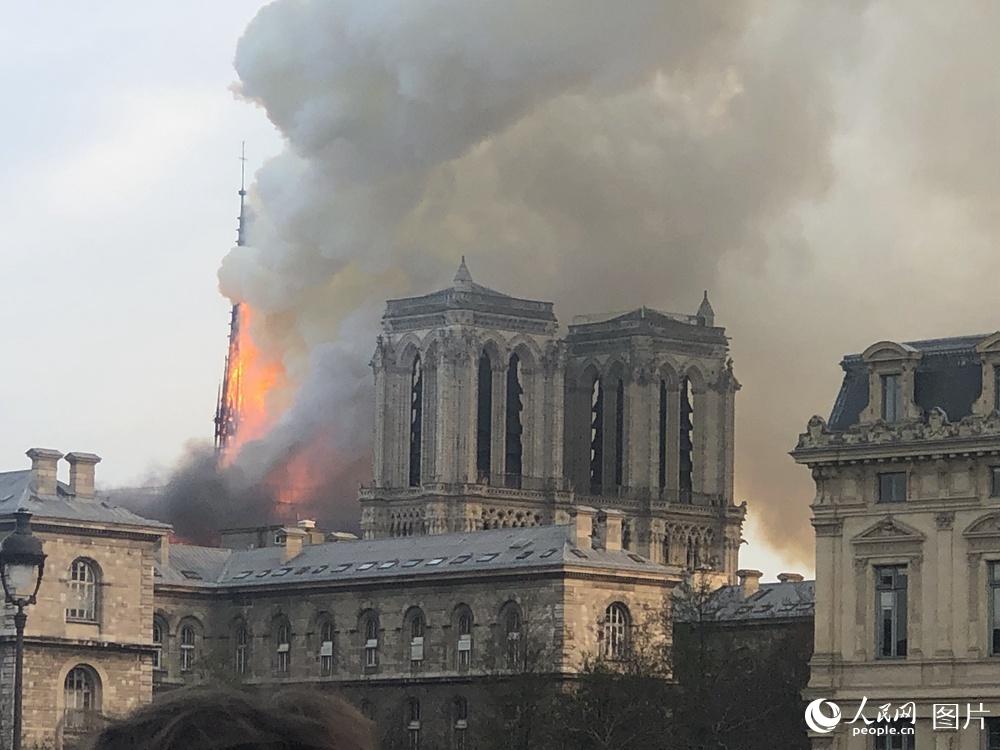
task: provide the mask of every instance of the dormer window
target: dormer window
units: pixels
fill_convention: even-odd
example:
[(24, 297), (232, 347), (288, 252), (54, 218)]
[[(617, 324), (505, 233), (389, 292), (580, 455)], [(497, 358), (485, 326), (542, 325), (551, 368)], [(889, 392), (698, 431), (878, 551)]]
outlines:
[(887, 422), (892, 423), (899, 421), (903, 415), (902, 389), (900, 373), (881, 375), (882, 397), (882, 419)]

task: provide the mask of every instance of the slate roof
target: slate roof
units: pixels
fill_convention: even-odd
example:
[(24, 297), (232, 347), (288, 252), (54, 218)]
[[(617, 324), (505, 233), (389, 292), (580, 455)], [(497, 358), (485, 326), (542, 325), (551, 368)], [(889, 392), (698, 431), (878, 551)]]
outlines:
[[(760, 623), (771, 621), (793, 619), (813, 619), (815, 614), (815, 580), (761, 583), (757, 592), (744, 599), (742, 588), (737, 585), (723, 587), (713, 594), (703, 612), (704, 619), (715, 622), (735, 622)], [(683, 615), (683, 608), (677, 607), (678, 619), (682, 621), (694, 619)]]
[(623, 572), (668, 574), (671, 570), (628, 551), (613, 552), (576, 548), (571, 541), (574, 531), (573, 526), (556, 525), (519, 529), (506, 529), (386, 539), (342, 541), (303, 546), (301, 553), (287, 562), (282, 562), (284, 547), (233, 550), (171, 544), (168, 567), (156, 569), (160, 582), (209, 587), (272, 585), (280, 583), (361, 581), (411, 576), (509, 570), (530, 570), (566, 566), (610, 568)]
[(699, 324), (698, 316), (664, 312), (647, 307), (641, 307), (630, 311), (588, 316), (576, 316), (569, 327), (567, 341), (574, 343), (620, 336), (639, 335), (702, 341), (708, 343), (725, 345), (727, 341), (723, 328)]
[(170, 529), (169, 524), (145, 518), (124, 508), (112, 504), (99, 492), (95, 498), (79, 499), (69, 491), (68, 485), (58, 481), (56, 495), (37, 495), (31, 488), (31, 469), (7, 472), (0, 472), (0, 516), (11, 514), (23, 509), (33, 514), (33, 518), (120, 524), (124, 525)]
[[(923, 353), (915, 374), (915, 402), (926, 411), (936, 407), (942, 408), (953, 422), (971, 414), (973, 404), (980, 395), (982, 387), (982, 375), (980, 359), (975, 347), (990, 334), (975, 335), (906, 342), (902, 345)], [(844, 357), (841, 363), (845, 376), (827, 424), (831, 430), (840, 431), (858, 423), (860, 415), (869, 402), (869, 382), (867, 368), (860, 354), (851, 354)]]

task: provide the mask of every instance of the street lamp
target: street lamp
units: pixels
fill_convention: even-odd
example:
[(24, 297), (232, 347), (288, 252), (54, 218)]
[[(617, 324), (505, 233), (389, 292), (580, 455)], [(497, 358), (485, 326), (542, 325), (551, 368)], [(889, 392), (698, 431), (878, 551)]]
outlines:
[(20, 509), (15, 515), (15, 528), (0, 544), (0, 576), (6, 603), (18, 608), (14, 616), (16, 632), (16, 654), (12, 750), (21, 750), (22, 704), (23, 638), (27, 616), (25, 608), (36, 602), (36, 597), (43, 575), (45, 557), (41, 541), (32, 534), (30, 526), (31, 513)]

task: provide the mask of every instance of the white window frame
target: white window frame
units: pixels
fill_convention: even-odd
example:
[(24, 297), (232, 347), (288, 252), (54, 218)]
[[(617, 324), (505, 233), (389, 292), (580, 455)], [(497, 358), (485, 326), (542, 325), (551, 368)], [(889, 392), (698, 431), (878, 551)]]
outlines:
[(234, 669), (237, 675), (245, 675), (247, 671), (247, 665), (248, 661), (247, 657), (249, 649), (249, 632), (245, 625), (241, 625), (236, 632), (236, 643), (234, 657)]
[(328, 676), (333, 673), (334, 655), (334, 632), (333, 623), (329, 621), (324, 621), (320, 628), (320, 651), (319, 649), (321, 675)]
[(627, 607), (622, 602), (614, 602), (606, 608), (603, 624), (602, 645), (605, 658), (613, 660), (621, 660), (627, 656), (629, 646), (630, 614)]
[(70, 594), (70, 605), (66, 610), (66, 620), (71, 621), (97, 622), (97, 593), (99, 577), (95, 564), (83, 558), (77, 558), (70, 566), (69, 586)]
[(278, 674), (283, 675), (288, 675), (290, 671), (290, 658), (291, 628), (290, 624), (286, 619), (279, 622), (276, 631), (276, 669)]
[(90, 728), (90, 719), (96, 716), (101, 711), (101, 699), (98, 680), (95, 671), (84, 665), (77, 665), (67, 673), (64, 683), (64, 726), (71, 731), (86, 730)]
[(378, 621), (372, 616), (365, 622), (364, 663), (365, 669), (373, 669), (378, 667), (379, 661), (378, 648), (379, 650), (378, 625)]
[(153, 670), (163, 670), (163, 660), (164, 632), (165, 628), (163, 622), (154, 617), (152, 634), (153, 654)]
[[(190, 672), (195, 662), (197, 635), (192, 625), (185, 625), (181, 627), (179, 636), (180, 644), (180, 672)], [(190, 643), (186, 636), (190, 633)]]

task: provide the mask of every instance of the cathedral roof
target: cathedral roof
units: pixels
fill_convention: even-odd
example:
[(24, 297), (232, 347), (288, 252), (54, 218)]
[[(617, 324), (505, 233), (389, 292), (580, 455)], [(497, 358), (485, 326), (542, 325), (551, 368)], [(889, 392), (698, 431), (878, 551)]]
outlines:
[(637, 335), (687, 340), (724, 345), (728, 342), (723, 328), (705, 324), (699, 316), (665, 312), (644, 306), (629, 311), (577, 316), (570, 325), (567, 341), (578, 342)]
[(170, 525), (145, 518), (109, 502), (106, 495), (99, 493), (93, 498), (77, 498), (65, 483), (57, 482), (56, 495), (41, 495), (35, 492), (31, 486), (32, 470), (21, 470), (0, 473), (0, 517), (22, 510), (30, 512), (34, 519), (64, 520), (127, 525), (168, 529)]
[[(915, 373), (914, 401), (928, 413), (934, 407), (942, 407), (951, 422), (955, 422), (971, 414), (973, 404), (982, 392), (982, 368), (976, 346), (992, 334), (976, 335), (903, 342), (902, 347), (921, 354)], [(869, 383), (868, 366), (861, 354), (848, 354), (841, 362), (845, 375), (828, 423), (830, 430), (841, 431), (858, 423), (861, 413), (869, 403)]]
[(421, 327), (445, 324), (444, 313), (452, 311), (466, 311), (486, 315), (513, 318), (541, 323), (547, 327), (556, 322), (552, 302), (539, 301), (517, 298), (479, 284), (474, 281), (463, 256), (451, 286), (422, 296), (388, 300), (383, 320), (388, 329)]
[(282, 546), (243, 550), (171, 545), (168, 566), (157, 570), (158, 580), (163, 583), (216, 587), (268, 586), (300, 583), (346, 583), (365, 580), (510, 571), (559, 568), (569, 566), (648, 574), (668, 574), (672, 570), (628, 551), (612, 551), (578, 548), (573, 544), (574, 526), (552, 525), (534, 527), (368, 540), (342, 541), (303, 546), (299, 554), (286, 562), (282, 560), (285, 550)]

